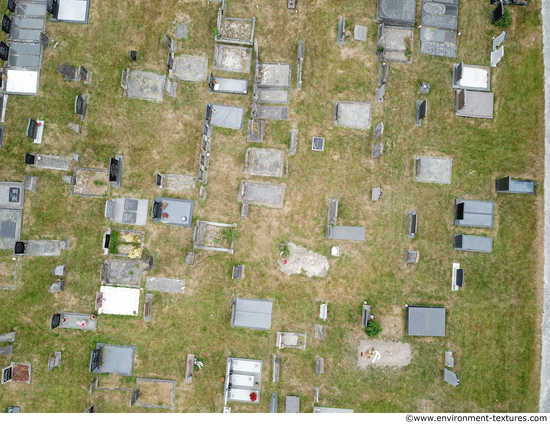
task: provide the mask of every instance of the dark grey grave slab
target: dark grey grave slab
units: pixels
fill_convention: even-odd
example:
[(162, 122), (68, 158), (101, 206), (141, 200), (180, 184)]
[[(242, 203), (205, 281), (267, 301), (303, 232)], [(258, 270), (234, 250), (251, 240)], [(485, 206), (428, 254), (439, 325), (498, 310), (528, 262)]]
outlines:
[(209, 88), (211, 92), (224, 93), (235, 94), (239, 94), (243, 95), (248, 93), (248, 79), (236, 79), (230, 78), (214, 77), (211, 71), (209, 78)]
[(282, 208), (284, 203), (285, 188), (285, 184), (275, 184), (267, 182), (246, 180), (242, 180), (237, 201), (246, 204), (251, 204), (274, 208)]
[(312, 142), (312, 151), (324, 151), (324, 146), (325, 142), (324, 138), (318, 137), (313, 137)]
[(447, 30), (457, 30), (458, 24), (458, 0), (445, 0), (441, 1), (423, 0), (422, 4), (421, 21), (421, 26), (437, 28)]
[(0, 59), (5, 61), (8, 60), (9, 54), (10, 49), (8, 45), (3, 42), (0, 41)]
[(136, 389), (133, 393), (132, 395), (129, 403), (130, 407), (134, 406), (134, 405), (137, 401), (140, 395), (140, 390), (138, 389)]
[(496, 67), (499, 62), (500, 62), (504, 55), (504, 46), (501, 46), (500, 48), (492, 52), (491, 53), (491, 58), (490, 63), (491, 61), (491, 67)]
[(248, 122), (247, 141), (252, 142), (263, 142), (264, 133), (265, 127), (265, 121), (261, 120), (253, 119), (255, 120), (249, 120)]
[[(164, 409), (173, 409), (175, 404), (176, 381), (174, 380), (151, 379), (145, 378), (137, 378), (136, 383), (136, 392), (140, 392), (141, 397), (137, 397), (134, 405), (140, 407), (146, 407)], [(159, 385), (171, 386), (172, 391), (170, 404), (164, 404), (165, 399), (164, 398), (157, 404), (150, 404), (144, 403), (142, 389), (140, 389), (140, 383), (144, 382), (153, 382)], [(159, 389), (159, 391), (163, 389)]]
[(457, 198), (455, 201), (455, 219), (454, 224), (458, 226), (493, 228), (494, 202), (477, 200), (463, 199)]
[(146, 297), (144, 305), (144, 321), (149, 322), (151, 318), (152, 310), (152, 306), (153, 294), (148, 293), (147, 295), (146, 293)]
[(234, 106), (230, 106), (218, 104), (213, 104), (209, 103), (207, 106), (206, 119), (210, 125), (241, 130), (243, 127), (245, 108)]
[(341, 226), (333, 226), (332, 231), (330, 237), (327, 238), (335, 240), (365, 241), (365, 227)]
[(333, 111), (334, 125), (349, 128), (364, 130), (371, 128), (372, 105), (371, 103), (346, 101), (335, 101)]
[(132, 70), (129, 74), (127, 82), (127, 97), (159, 102), (163, 100), (165, 82), (166, 76), (150, 72)]
[(270, 87), (289, 88), (291, 83), (291, 64), (273, 63), (256, 63), (255, 66), (254, 79), (254, 83), (258, 88), (263, 87)]
[(101, 279), (102, 283), (108, 285), (131, 287), (139, 287), (140, 285), (143, 270), (140, 265), (142, 261), (138, 260), (106, 260), (102, 266)]
[(284, 158), (284, 154), (283, 150), (258, 148), (250, 148), (246, 150), (245, 161), (245, 175), (250, 175), (272, 177), (282, 177)]
[(416, 9), (416, 0), (378, 0), (377, 7), (377, 17), (376, 15), (377, 22), (381, 22), (389, 24), (398, 25), (414, 26)]
[(8, 333), (0, 334), (0, 342), (14, 342), (15, 340), (16, 332), (12, 332)]
[(41, 58), (38, 56), (21, 56), (12, 54), (9, 58), (9, 65), (12, 67), (19, 67), (36, 68), (40, 67), (41, 63)]
[(181, 56), (175, 57), (173, 61), (173, 65), (169, 74), (169, 78), (173, 78), (178, 80), (200, 82), (207, 80), (207, 68), (208, 62), (206, 57), (182, 55)]
[(146, 286), (147, 290), (182, 294), (184, 290), (185, 286), (185, 280), (172, 279), (159, 277), (147, 277)]
[(45, 2), (41, 2), (33, 3), (29, 2), (25, 3), (21, 2), (13, 2), (13, 4), (17, 4), (16, 10), (11, 10), (17, 15), (38, 16), (46, 18), (46, 6)]
[(191, 227), (194, 207), (194, 201), (181, 199), (177, 199), (162, 197), (156, 197), (152, 209), (152, 217), (154, 222), (186, 227)]
[(60, 22), (82, 24), (87, 24), (88, 22), (89, 9), (91, 0), (57, 0), (58, 8), (57, 13), (50, 15), (50, 20), (53, 22)]
[(364, 302), (362, 310), (362, 314), (361, 327), (363, 329), (366, 327), (369, 320), (374, 319), (374, 317), (371, 313), (371, 306), (366, 304), (366, 302)]
[(373, 159), (376, 159), (382, 155), (383, 151), (383, 144), (382, 142), (374, 146), (373, 151)]
[(8, 0), (7, 3), (7, 9), (11, 11), (11, 12), (15, 12), (16, 9), (16, 5), (15, 0)]
[(337, 45), (344, 45), (345, 39), (345, 18), (341, 18), (338, 23), (337, 34)]
[(231, 327), (237, 327), (264, 330), (269, 330), (271, 326), (273, 303), (271, 300), (240, 298), (234, 298), (232, 306)]
[[(269, 410), (269, 413), (277, 413), (278, 407), (278, 398), (277, 393), (272, 393)], [(288, 0), (290, 5), (290, 1), (292, 1), (293, 0)]]
[(456, 58), (457, 54), (457, 48), (456, 39), (457, 35), (456, 31), (438, 29), (423, 27), (420, 30), (420, 53), (428, 55), (453, 58)]
[(417, 99), (416, 103), (415, 122), (415, 126), (420, 126), (421, 124), (422, 119), (426, 118), (427, 112), (427, 100), (422, 101)]
[(438, 306), (425, 306), (409, 305), (407, 308), (407, 335), (412, 336), (422, 336), (445, 337), (445, 316), (446, 312), (444, 307)]
[(7, 250), (13, 250), (17, 241), (20, 239), (21, 234), (22, 212), (21, 210), (5, 209), (0, 209), (0, 249)]
[(453, 372), (445, 368), (444, 371), (444, 381), (448, 382), (451, 385), (457, 388), (459, 384), (459, 380), (457, 375)]
[(64, 276), (66, 271), (66, 265), (58, 265), (56, 266), (55, 266), (52, 272), (54, 276)]
[(35, 158), (35, 163), (30, 165), (37, 168), (46, 169), (65, 171), (69, 170), (71, 165), (72, 159), (71, 157), (64, 157), (49, 155), (42, 155), (36, 154)]
[(367, 27), (362, 25), (355, 25), (354, 30), (354, 38), (357, 42), (358, 41), (366, 42), (367, 32)]
[(416, 211), (410, 211), (409, 213), (408, 228), (408, 237), (410, 238), (414, 238), (417, 231), (417, 215)]
[(317, 339), (322, 340), (323, 338), (323, 325), (317, 324), (315, 324), (314, 333), (314, 338)]
[(452, 158), (428, 157), (415, 155), (414, 158), (415, 163), (414, 174), (414, 181), (419, 182), (429, 182), (443, 184), (451, 184), (452, 164)]
[(134, 50), (130, 50), (129, 55), (131, 61), (136, 62), (137, 60), (138, 52)]
[(455, 116), (478, 118), (491, 119), (493, 118), (494, 101), (494, 93), (465, 90), (456, 90), (455, 101)]
[(378, 77), (378, 86), (380, 86), (384, 84), (386, 84), (388, 76), (389, 70), (389, 65), (387, 62), (383, 62), (379, 64)]
[(14, 16), (11, 23), (13, 28), (28, 29), (39, 30), (43, 30), (45, 27), (45, 20), (38, 18), (32, 18), (25, 16)]
[(23, 55), (40, 56), (42, 52), (42, 45), (38, 44), (14, 42), (10, 44), (10, 50), (12, 54), (19, 55)]
[(290, 145), (289, 152), (289, 156), (291, 156), (295, 155), (297, 151), (298, 139), (298, 130), (293, 129), (291, 132)]
[(13, 351), (13, 345), (9, 345), (0, 348), (0, 356), (7, 356), (12, 355)]
[(520, 180), (512, 179), (509, 175), (508, 177), (496, 179), (496, 192), (499, 193), (529, 194), (534, 195), (535, 193), (535, 181), (529, 180)]
[(506, 39), (507, 33), (506, 31), (503, 31), (500, 35), (493, 39), (492, 48), (492, 50), (496, 50), (500, 45)]
[(419, 94), (429, 94), (430, 92), (431, 85), (424, 81), (420, 86), (419, 89)]
[(256, 110), (256, 117), (261, 119), (274, 120), (284, 120), (288, 119), (288, 107), (279, 106), (275, 106), (259, 105)]
[(122, 376), (133, 376), (133, 371), (135, 352), (135, 346), (123, 346), (98, 343), (97, 342), (96, 349), (102, 348), (102, 360), (98, 368), (90, 370), (95, 373), (110, 374), (114, 374)]
[(61, 365), (61, 358), (62, 352), (58, 351), (54, 351), (54, 356), (48, 360), (48, 371), (52, 371), (53, 368), (62, 366)]
[(53, 283), (48, 287), (48, 291), (50, 294), (55, 293), (61, 292), (64, 290), (65, 282), (64, 280), (60, 280), (58, 281)]
[(231, 72), (246, 73), (250, 73), (251, 57), (251, 49), (238, 46), (232, 46), (221, 44), (216, 44), (215, 46), (213, 63), (212, 68), (213, 69)]
[(476, 236), (469, 235), (455, 234), (453, 237), (453, 244), (454, 250), (459, 250), (475, 252), (490, 253), (492, 252), (492, 237)]
[(266, 88), (259, 88), (254, 91), (254, 100), (259, 103), (269, 103), (288, 104), (290, 100), (290, 92), (288, 89)]
[[(59, 312), (61, 313), (52, 316), (50, 325), (50, 329), (53, 329), (57, 327), (62, 328), (74, 329), (89, 330), (95, 331), (97, 326), (97, 318), (94, 320), (90, 319), (92, 315), (88, 314), (65, 312)], [(81, 324), (85, 322), (84, 326)]]
[(8, 37), (9, 41), (15, 40), (35, 42), (40, 42), (40, 36), (42, 32), (39, 30), (24, 29), (16, 28), (12, 29)]
[(186, 38), (188, 35), (188, 23), (181, 23), (176, 26), (175, 34), (176, 38), (183, 39), (181, 38)]
[(382, 84), (382, 86), (375, 89), (375, 101), (381, 103), (384, 101), (384, 97), (386, 93), (386, 84)]
[(300, 398), (296, 396), (286, 396), (285, 414), (286, 413), (299, 413), (300, 407)]
[(233, 280), (238, 279), (243, 279), (244, 277), (244, 265), (234, 265), (232, 271), (232, 278)]

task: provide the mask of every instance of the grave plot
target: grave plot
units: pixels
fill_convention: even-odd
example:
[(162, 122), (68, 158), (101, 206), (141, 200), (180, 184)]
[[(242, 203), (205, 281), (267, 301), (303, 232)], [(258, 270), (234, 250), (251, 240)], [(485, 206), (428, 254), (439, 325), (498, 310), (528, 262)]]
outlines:
[(507, 193), (524, 194), (535, 195), (535, 181), (529, 180), (521, 180), (513, 179), (510, 176), (502, 178), (496, 178), (496, 193)]
[(444, 307), (440, 306), (426, 306), (408, 305), (406, 309), (407, 329), (407, 336), (420, 336), (445, 337), (445, 317), (446, 311)]
[(135, 355), (135, 346), (125, 346), (97, 343), (96, 348), (91, 354), (90, 361), (89, 372), (104, 374), (111, 374), (123, 376), (132, 376), (133, 374), (134, 359)]
[(493, 119), (494, 101), (494, 93), (465, 90), (456, 90), (455, 101), (455, 116), (490, 119)]
[(42, 52), (43, 48), (41, 44), (37, 43), (33, 43), (11, 42), (10, 47), (8, 62), (11, 68), (15, 68), (19, 67), (24, 68), (35, 68), (40, 69), (42, 61)]
[(458, 234), (454, 234), (453, 239), (453, 246), (454, 250), (458, 250), (474, 252), (488, 253), (492, 253), (492, 237), (478, 236)]
[(285, 190), (286, 184), (275, 184), (267, 182), (244, 180), (242, 180), (238, 195), (237, 202), (262, 206), (273, 208), (282, 208), (284, 203)]
[(248, 79), (238, 79), (217, 77), (213, 76), (211, 71), (209, 78), (209, 88), (211, 92), (223, 93), (234, 94), (248, 94)]
[(73, 195), (89, 197), (103, 197), (107, 195), (109, 190), (109, 171), (100, 169), (80, 168), (75, 168), (73, 172), (73, 178), (71, 188), (71, 194)]
[(10, 261), (8, 262), (0, 262), (0, 290), (14, 290), (16, 287), (17, 267), (17, 263)]
[(209, 125), (241, 130), (243, 128), (245, 108), (239, 107), (208, 103), (206, 109), (205, 120)]
[(288, 244), (288, 253), (281, 254), (281, 258), (279, 260), (279, 271), (280, 271), (287, 275), (300, 274), (305, 271), (305, 274), (309, 277), (326, 277), (330, 266), (326, 257), (290, 242)]
[(254, 94), (253, 98), (255, 102), (262, 103), (273, 103), (288, 104), (290, 100), (290, 91), (285, 88), (281, 89), (275, 88), (257, 88), (254, 85)]
[(143, 271), (140, 260), (105, 260), (101, 267), (101, 275), (100, 275), (102, 283), (108, 285), (121, 285), (129, 287), (139, 287)]
[(228, 17), (224, 16), (225, 6), (225, 2), (222, 0), (222, 5), (218, 11), (217, 24), (217, 31), (219, 33), (215, 35), (215, 41), (225, 43), (235, 44), (252, 45), (254, 40), (255, 18), (250, 19), (236, 18)]
[(70, 244), (69, 238), (64, 240), (38, 240), (16, 241), (14, 247), (14, 255), (19, 256), (60, 256), (62, 250), (69, 250)]
[(110, 228), (104, 235), (103, 240), (103, 244), (104, 254), (107, 255), (107, 254), (117, 256), (128, 257), (131, 259), (141, 259), (143, 251), (143, 246), (145, 233), (137, 231), (117, 229)]
[(338, 126), (363, 130), (369, 129), (371, 127), (372, 105), (371, 103), (344, 101), (336, 101), (334, 104), (333, 117), (335, 126)]
[(326, 230), (326, 239), (337, 240), (364, 241), (365, 241), (365, 234), (366, 230), (365, 227), (347, 226), (333, 226), (327, 225)]
[(121, 84), (124, 89), (124, 97), (135, 98), (159, 102), (163, 100), (166, 76), (150, 72), (135, 70), (123, 70), (122, 80)]
[(423, 182), (443, 184), (451, 184), (452, 166), (452, 158), (430, 157), (420, 156), (414, 155), (414, 182)]
[(357, 368), (365, 370), (372, 367), (403, 367), (409, 365), (412, 359), (412, 354), (410, 345), (406, 343), (376, 340), (362, 340), (358, 347), (358, 353)]
[(255, 118), (271, 120), (284, 120), (288, 119), (288, 107), (276, 106), (258, 105), (254, 103), (253, 106), (253, 113), (255, 114)]
[(196, 187), (196, 177), (182, 175), (172, 174), (162, 174), (160, 173), (156, 175), (156, 183), (159, 188), (168, 190), (169, 191), (194, 190)]
[(156, 197), (152, 207), (151, 216), (154, 222), (186, 227), (191, 227), (194, 207), (194, 201), (161, 197)]
[(260, 404), (261, 378), (263, 364), (263, 360), (257, 360), (238, 358), (227, 357), (226, 367), (224, 393), (224, 404), (230, 401), (245, 402), (256, 404)]
[(128, 315), (133, 316), (137, 316), (138, 314), (140, 294), (140, 290), (136, 288), (117, 287), (107, 286), (102, 286), (100, 290), (102, 294), (100, 303), (101, 305), (98, 310), (98, 314)]
[(377, 7), (377, 22), (393, 25), (401, 25), (413, 27), (415, 23), (416, 4), (416, 0), (378, 0)]
[(256, 63), (254, 73), (254, 85), (259, 88), (264, 87), (274, 87), (289, 88), (291, 83), (291, 64), (269, 63)]
[(94, 315), (80, 313), (64, 312), (59, 312), (61, 313), (52, 315), (50, 323), (50, 329), (60, 328), (75, 329), (88, 330), (95, 331), (97, 327), (97, 317)]
[(430, 55), (453, 58), (457, 56), (457, 33), (459, 0), (447, 0), (443, 1), (423, 0), (422, 4), (420, 38), (420, 53)]
[(146, 284), (146, 289), (152, 291), (158, 291), (170, 293), (177, 293), (182, 294), (184, 290), (185, 286), (185, 281), (183, 280), (167, 278), (159, 277), (147, 277)]
[(134, 199), (124, 198), (122, 199), (107, 200), (105, 208), (105, 217), (110, 219), (116, 223), (136, 225), (145, 225), (146, 223), (148, 208), (148, 199)]
[(251, 49), (243, 47), (225, 45), (223, 44), (216, 44), (215, 47), (212, 69), (231, 72), (246, 73), (250, 73), (251, 59)]
[(182, 55), (174, 58), (172, 68), (169, 73), (169, 78), (173, 78), (179, 80), (186, 81), (199, 82), (206, 81), (207, 77), (207, 70), (208, 64), (207, 58), (198, 56)]
[(89, 391), (90, 395), (96, 390), (105, 391), (115, 391), (128, 392), (132, 391), (127, 382), (116, 375), (110, 375), (101, 378), (97, 377), (92, 380)]
[(490, 91), (490, 66), (467, 65), (462, 62), (453, 64), (453, 69), (452, 88), (457, 89), (463, 89), (475, 91)]
[(72, 157), (65, 157), (32, 153), (30, 153), (25, 155), (25, 163), (33, 167), (44, 169), (67, 171), (70, 169), (71, 163), (73, 159)]
[(210, 222), (197, 220), (193, 235), (194, 249), (218, 251), (227, 252), (232, 254), (234, 251), (235, 239), (235, 235), (237, 224), (229, 224)]
[(269, 330), (271, 325), (273, 302), (269, 300), (240, 298), (234, 298), (232, 308), (231, 327), (249, 328), (263, 330)]
[(25, 383), (30, 384), (31, 380), (31, 372), (32, 368), (30, 363), (11, 362), (9, 367), (2, 369), (1, 384), (4, 384), (8, 382), (21, 383)]
[(378, 38), (377, 45), (376, 60), (399, 63), (412, 64), (413, 62), (413, 44), (414, 32), (413, 28), (397, 26), (392, 26), (381, 24), (378, 30)]
[(151, 379), (143, 378), (137, 378), (136, 385), (136, 390), (139, 390), (139, 396), (133, 406), (168, 409), (173, 409), (175, 404), (175, 399), (176, 381), (174, 380)]
[(49, 19), (53, 22), (60, 22), (82, 24), (87, 24), (88, 22), (89, 9), (90, 5), (90, 0), (54, 0), (52, 3), (53, 7), (49, 10), (51, 14)]
[(295, 348), (305, 350), (306, 344), (307, 334), (287, 332), (277, 332), (276, 346), (280, 349), (287, 348)]
[(13, 250), (16, 241), (20, 240), (22, 217), (22, 211), (24, 203), (24, 194), (25, 192), (24, 183), (12, 182), (0, 182), (0, 249)]
[(251, 175), (269, 177), (282, 177), (284, 160), (284, 153), (282, 150), (257, 148), (249, 148), (246, 153), (245, 168), (245, 175)]
[(248, 121), (247, 141), (252, 142), (263, 142), (265, 127), (265, 121), (254, 119)]

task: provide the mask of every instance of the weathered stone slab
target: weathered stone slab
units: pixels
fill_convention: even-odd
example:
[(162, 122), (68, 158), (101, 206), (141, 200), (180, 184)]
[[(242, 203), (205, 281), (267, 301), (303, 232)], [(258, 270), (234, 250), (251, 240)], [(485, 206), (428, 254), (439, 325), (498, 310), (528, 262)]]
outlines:
[(172, 78), (184, 81), (202, 82), (207, 80), (207, 75), (208, 61), (206, 57), (182, 55), (174, 58), (172, 70), (169, 73), (169, 78)]
[(213, 64), (212, 69), (222, 70), (230, 72), (249, 73), (251, 64), (251, 49), (243, 47), (225, 45), (223, 44), (216, 44), (215, 46)]
[(372, 107), (371, 103), (362, 102), (340, 101), (335, 101), (333, 112), (334, 125), (343, 127), (352, 128), (363, 130), (369, 129), (371, 125)]
[(276, 177), (281, 177), (283, 171), (284, 153), (282, 150), (257, 148), (249, 148), (246, 153), (245, 166), (245, 174), (250, 175)]
[(296, 396), (286, 396), (286, 402), (285, 413), (299, 413), (300, 409), (300, 398)]
[(338, 23), (337, 34), (337, 45), (344, 45), (345, 39), (345, 18), (341, 18)]
[(452, 355), (452, 351), (445, 351), (445, 366), (451, 368), (453, 368), (455, 364), (455, 361), (453, 356)]
[(166, 76), (150, 72), (135, 70), (129, 72), (127, 83), (127, 97), (159, 102), (163, 100), (165, 83)]
[(152, 306), (153, 294), (148, 293), (147, 295), (146, 293), (146, 297), (144, 305), (144, 321), (148, 322), (150, 320), (152, 312)]
[(298, 130), (294, 129), (292, 130), (291, 131), (291, 135), (289, 152), (289, 156), (291, 156), (295, 155), (297, 151), (298, 137)]
[(285, 188), (285, 184), (274, 184), (269, 182), (245, 180), (242, 180), (237, 200), (239, 203), (252, 204), (273, 208), (282, 208), (284, 203)]
[(445, 184), (451, 184), (452, 166), (452, 158), (428, 157), (414, 155), (415, 164), (414, 169), (414, 181), (419, 182), (423, 182)]
[(263, 142), (264, 133), (265, 125), (265, 121), (261, 120), (254, 119), (248, 121), (247, 141), (252, 142)]
[(50, 294), (55, 293), (61, 292), (64, 290), (65, 282), (64, 280), (60, 280), (58, 281), (53, 283), (49, 285), (48, 291)]
[(419, 94), (429, 94), (430, 92), (431, 85), (424, 81), (420, 86), (419, 89)]
[(256, 107), (256, 117), (261, 119), (274, 120), (284, 120), (288, 119), (288, 107), (278, 106), (272, 106), (260, 105)]
[(382, 84), (382, 86), (375, 89), (375, 101), (381, 103), (384, 101), (384, 96), (386, 93), (386, 84)]
[(323, 338), (323, 325), (317, 324), (315, 324), (314, 335), (314, 339), (317, 339), (322, 340)]
[(140, 260), (106, 260), (102, 266), (101, 275), (101, 280), (103, 284), (110, 285), (120, 285), (130, 287), (139, 287), (143, 271)]
[(492, 50), (497, 50), (497, 49), (500, 45), (506, 39), (507, 33), (506, 31), (503, 31), (500, 35), (493, 39)]
[(316, 359), (316, 372), (317, 376), (324, 373), (324, 358), (318, 357)]
[(354, 30), (354, 38), (357, 42), (358, 41), (366, 42), (367, 32), (367, 27), (362, 25), (355, 25)]
[(52, 271), (54, 276), (64, 276), (66, 271), (66, 265), (58, 265), (54, 267), (53, 271)]
[(20, 242), (24, 244), (24, 250), (21, 254), (17, 251), (23, 246), (16, 244), (14, 251), (14, 255), (35, 256), (59, 256), (62, 250), (68, 250), (70, 242), (68, 238), (64, 240), (31, 240)]
[(48, 371), (52, 371), (53, 368), (62, 366), (61, 365), (61, 358), (62, 352), (58, 351), (55, 351), (53, 357), (49, 359), (48, 364)]
[(0, 348), (0, 356), (7, 356), (12, 355), (13, 351), (13, 345), (9, 345)]
[(35, 192), (37, 184), (38, 178), (39, 177), (33, 176), (25, 176), (23, 181), (25, 189), (30, 191)]
[(16, 332), (12, 332), (8, 333), (0, 334), (0, 342), (14, 342), (15, 340)]
[(376, 140), (383, 134), (384, 128), (384, 124), (381, 122), (375, 127), (374, 132), (374, 139)]
[(379, 64), (378, 79), (378, 86), (380, 86), (387, 83), (388, 74), (389, 72), (389, 65), (387, 62), (383, 62)]
[(147, 277), (146, 286), (147, 290), (182, 294), (185, 287), (185, 280), (172, 279), (159, 277)]
[(270, 87), (289, 88), (291, 83), (291, 64), (273, 63), (257, 63), (255, 66), (254, 83), (258, 88), (263, 87)]
[(30, 166), (43, 169), (59, 170), (64, 171), (68, 171), (71, 165), (72, 159), (71, 157), (64, 157), (49, 155), (35, 154), (35, 163), (30, 165)]
[(259, 103), (285, 104), (288, 104), (290, 100), (290, 92), (288, 89), (272, 88), (257, 88), (255, 92), (254, 100)]
[(186, 38), (188, 35), (188, 23), (181, 23), (176, 26), (175, 34), (176, 38), (183, 39), (181, 38)]
[(188, 252), (185, 260), (187, 265), (193, 265), (194, 263), (195, 257), (195, 253), (193, 252)]
[(73, 122), (69, 122), (68, 124), (68, 128), (72, 131), (78, 134), (81, 134), (82, 132), (82, 125), (79, 125)]
[(333, 199), (329, 199), (329, 204), (328, 213), (327, 224), (330, 225), (336, 225), (337, 221), (338, 213), (338, 203), (339, 203), (338, 199), (331, 198)]
[(491, 67), (496, 67), (499, 62), (500, 62), (504, 55), (504, 46), (501, 46), (500, 48), (492, 52), (491, 53), (491, 58), (490, 63), (491, 61)]
[(273, 354), (272, 369), (273, 369), (272, 382), (274, 383), (279, 382), (280, 372), (280, 367), (281, 363), (280, 356), (275, 354)]

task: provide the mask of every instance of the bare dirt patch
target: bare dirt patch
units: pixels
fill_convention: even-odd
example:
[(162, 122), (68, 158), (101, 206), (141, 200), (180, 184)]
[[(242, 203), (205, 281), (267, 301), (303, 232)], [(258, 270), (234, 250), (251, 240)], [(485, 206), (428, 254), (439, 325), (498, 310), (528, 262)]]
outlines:
[(317, 276), (318, 277), (326, 277), (330, 266), (326, 257), (317, 253), (310, 251), (303, 247), (298, 246), (291, 242), (289, 242), (289, 255), (285, 262), (284, 258), (279, 260), (279, 270), (287, 275), (306, 273), (305, 274), (309, 277)]
[(358, 349), (358, 359), (357, 366), (361, 369), (366, 369), (370, 367), (402, 367), (411, 364), (412, 355), (410, 345), (406, 343), (377, 340), (365, 340), (360, 342)]
[(102, 172), (80, 169), (75, 171), (75, 182), (73, 190), (73, 194), (80, 194), (96, 196), (102, 196), (107, 194), (109, 184), (107, 172)]
[(168, 407), (173, 406), (172, 399), (173, 389), (173, 385), (172, 381), (161, 382), (153, 381), (146, 381), (140, 380), (137, 387), (139, 388), (140, 392), (138, 403), (143, 405), (145, 404), (149, 405), (164, 406)]
[(381, 315), (377, 315), (377, 320), (380, 324), (383, 330), (383, 337), (393, 340), (397, 340), (402, 338), (404, 334), (403, 316), (403, 312), (400, 307), (396, 306), (397, 307), (393, 307), (392, 314)]

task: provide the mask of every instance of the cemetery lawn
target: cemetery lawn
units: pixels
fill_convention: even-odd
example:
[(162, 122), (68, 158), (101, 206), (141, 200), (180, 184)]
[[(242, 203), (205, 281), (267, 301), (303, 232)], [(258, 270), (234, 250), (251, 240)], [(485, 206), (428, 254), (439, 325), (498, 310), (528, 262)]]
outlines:
[[(231, 403), (232, 412), (268, 412), (271, 392), (278, 392), (280, 413), (287, 394), (301, 397), (301, 412), (312, 412), (313, 387), (320, 386), (320, 406), (350, 408), (358, 412), (534, 412), (538, 410), (542, 297), (543, 201), (543, 71), (540, 0), (532, 0), (527, 7), (509, 7), (512, 17), (502, 62), (491, 70), (496, 109), (493, 121), (455, 117), (451, 74), (453, 62), (488, 65), (492, 38), (501, 32), (490, 24), (490, 1), (461, 0), (457, 60), (420, 55), (417, 29), (413, 43), (414, 65), (390, 65), (386, 102), (373, 103), (379, 64), (375, 60), (376, 2), (358, 0), (298, 1), (298, 13), (286, 10), (286, 0), (249, 2), (228, 0), (229, 17), (255, 18), (260, 61), (292, 63), (292, 89), (288, 121), (267, 121), (263, 145), (245, 142), (251, 97), (210, 93), (206, 83), (178, 82), (177, 95), (160, 103), (124, 98), (119, 84), (123, 67), (166, 74), (166, 48), (161, 40), (164, 33), (173, 34), (176, 22), (190, 21), (188, 39), (178, 41), (178, 53), (207, 57), (211, 69), (218, 2), (93, 1), (88, 26), (47, 22), (47, 32), (59, 45), (45, 51), (39, 96), (9, 96), (0, 171), (1, 181), (22, 181), (25, 174), (39, 176), (36, 193), (26, 192), (21, 239), (71, 238), (70, 250), (57, 258), (12, 258), (11, 252), (0, 250), (0, 270), (17, 266), (16, 282), (3, 270), (1, 286), (13, 284), (16, 290), (1, 290), (0, 333), (17, 331), (12, 357), (0, 357), (1, 368), (13, 361), (32, 363), (32, 384), (11, 383), (0, 386), (0, 412), (15, 404), (25, 412), (82, 412), (93, 403), (98, 412), (162, 412), (157, 409), (128, 407), (130, 392), (97, 391), (89, 396), (89, 384), (96, 375), (88, 372), (90, 353), (98, 342), (136, 346), (134, 377), (122, 377), (121, 386), (134, 389), (136, 377), (177, 380), (175, 412), (222, 412), (224, 375), (227, 356), (264, 360), (260, 405)], [(63, 311), (92, 313), (103, 261), (102, 236), (112, 222), (104, 218), (105, 199), (72, 196), (59, 172), (24, 167), (23, 158), (26, 152), (65, 155), (80, 153), (82, 167), (106, 169), (110, 156), (125, 155), (122, 189), (110, 188), (108, 197), (177, 197), (195, 200), (195, 219), (238, 224), (235, 254), (198, 252), (194, 267), (185, 266), (185, 256), (192, 248), (192, 229), (151, 223), (136, 229), (146, 231), (144, 255), (154, 255), (155, 267), (145, 275), (186, 279), (184, 295), (154, 292), (151, 322), (143, 322), (144, 289), (138, 317), (99, 316), (97, 332), (49, 328), (50, 315)], [(155, 172), (196, 175), (203, 119), (207, 101), (247, 107), (243, 131), (214, 128), (207, 200), (199, 200), (198, 192), (164, 193), (155, 186)], [(245, 150), (252, 146), (284, 150), (290, 173), (280, 178), (252, 178), (287, 184), (284, 209), (250, 206), (248, 220), (241, 220), (237, 194), (244, 171)], [(411, 344), (412, 364), (399, 369), (357, 369), (357, 345), (367, 337), (360, 329), (361, 305), (366, 299), (384, 330), (378, 338)], [(278, 271), (279, 244), (288, 240), (328, 257), (332, 245), (340, 245), (340, 258), (329, 257), (330, 269), (326, 278), (287, 276)], [(384, 153), (375, 163), (372, 159), (373, 132), (332, 127), (332, 107), (335, 100), (373, 102), (372, 126), (384, 121)], [(447, 307), (446, 338), (412, 338), (405, 335), (405, 304), (441, 305)], [(271, 331), (232, 329), (230, 319), (233, 296), (274, 300)], [(453, 225), (455, 197), (495, 201), (495, 229), (458, 228)], [(453, 157), (451, 185), (413, 183), (413, 155)], [(338, 225), (366, 226), (366, 242), (329, 242), (324, 238), (329, 198), (340, 199)], [(494, 236), (493, 254), (455, 252), (452, 248), (453, 233)], [(495, 178), (507, 176), (536, 180), (537, 196), (495, 195)], [(94, 74), (90, 85), (65, 81), (55, 68), (58, 61), (87, 68)], [(347, 36), (344, 47), (335, 45), (338, 17), (345, 16), (348, 31), (357, 23), (368, 27), (366, 44)], [(275, 349), (276, 331), (307, 332), (307, 350)], [(67, 129), (67, 122), (79, 119), (72, 107), (76, 94), (89, 93), (88, 110), (81, 137)], [(458, 390), (443, 381), (444, 350), (453, 350), (460, 383)], [(35, 145), (24, 136), (28, 117), (46, 120), (43, 145)], [(58, 264), (67, 264), (65, 292), (49, 295), (46, 287), (55, 280), (50, 271)], [(299, 38), (305, 41), (303, 89), (296, 92), (296, 49)], [(465, 288), (451, 293), (451, 262), (459, 262), (465, 270)], [(206, 365), (185, 385), (186, 355), (193, 352)], [(427, 98), (429, 114), (420, 127), (414, 127), (415, 100)], [(418, 236), (407, 239), (408, 210), (418, 211)], [(272, 353), (281, 354), (280, 383), (271, 383)], [(298, 152), (293, 158), (287, 155), (291, 128), (299, 129)], [(47, 373), (47, 362), (56, 350), (63, 351), (61, 367)], [(325, 152), (311, 152), (312, 136), (325, 137)], [(419, 263), (405, 266), (406, 249), (420, 250)], [(231, 281), (231, 271), (235, 264), (245, 264), (245, 278)], [(315, 356), (325, 357), (325, 374), (315, 376)], [(328, 321), (318, 320), (320, 302), (328, 302)], [(416, 94), (422, 79), (432, 85), (428, 96)], [(324, 324), (324, 340), (313, 339), (314, 324)], [(383, 199), (371, 202), (371, 189), (382, 185)], [(252, 75), (213, 72), (218, 76), (251, 79)], [(130, 63), (128, 50), (138, 50), (138, 62)]]

